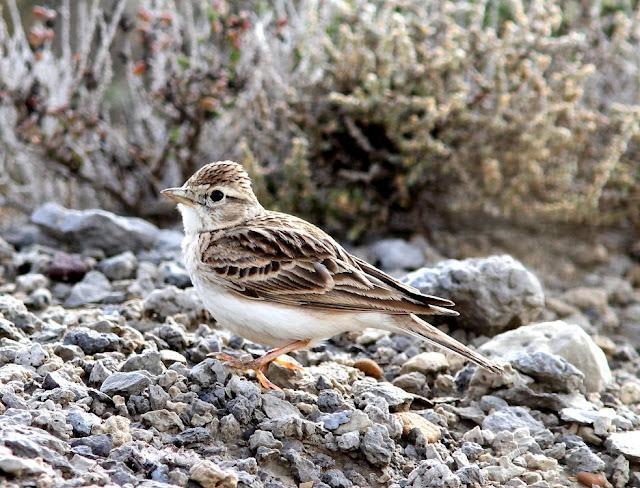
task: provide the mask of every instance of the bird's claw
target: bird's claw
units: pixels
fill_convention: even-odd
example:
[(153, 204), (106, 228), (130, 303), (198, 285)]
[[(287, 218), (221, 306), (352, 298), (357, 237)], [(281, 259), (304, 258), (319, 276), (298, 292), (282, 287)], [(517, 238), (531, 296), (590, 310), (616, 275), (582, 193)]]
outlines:
[(253, 369), (257, 379), (263, 388), (270, 389), (278, 391), (282, 391), (282, 389), (277, 385), (269, 380), (261, 369)]

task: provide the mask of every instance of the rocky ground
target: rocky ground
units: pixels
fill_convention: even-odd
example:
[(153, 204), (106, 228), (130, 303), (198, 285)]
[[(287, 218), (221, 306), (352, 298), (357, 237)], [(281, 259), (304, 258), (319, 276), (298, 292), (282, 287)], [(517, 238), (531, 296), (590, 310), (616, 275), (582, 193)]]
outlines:
[[(438, 324), (456, 337), (505, 363), (508, 374), (500, 378), (407, 337), (374, 330), (339, 337), (294, 356), (306, 369), (295, 373), (272, 364), (268, 377), (285, 388), (282, 392), (262, 391), (255, 379), (233, 370), (208, 355), (220, 351), (248, 357), (263, 353), (263, 348), (217, 329), (195, 294), (178, 257), (181, 233), (99, 211), (73, 212), (51, 204), (38, 209), (29, 222), (4, 228), (0, 242), (0, 486), (10, 486), (277, 487), (436, 487), (495, 486), (521, 487), (590, 486), (640, 486), (640, 268), (630, 255), (613, 252), (596, 242), (571, 247), (571, 260), (545, 259), (556, 272), (544, 270), (543, 283), (517, 260), (506, 255), (449, 261), (423, 240), (385, 240), (355, 251), (400, 276), (422, 290), (455, 299), (462, 318)], [(452, 237), (441, 236), (442, 247), (452, 249)], [(448, 256), (471, 255), (459, 247)]]

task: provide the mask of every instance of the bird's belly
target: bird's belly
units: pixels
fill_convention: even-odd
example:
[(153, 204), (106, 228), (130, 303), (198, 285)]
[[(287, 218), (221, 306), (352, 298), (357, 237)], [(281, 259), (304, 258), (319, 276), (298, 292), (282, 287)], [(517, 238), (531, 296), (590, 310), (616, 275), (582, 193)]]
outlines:
[(367, 327), (375, 327), (377, 322), (384, 323), (384, 317), (377, 313), (365, 313), (325, 312), (290, 306), (278, 305), (269, 302), (239, 298), (216, 287), (203, 287), (196, 283), (196, 288), (206, 308), (221, 326), (238, 335), (254, 342), (272, 347), (279, 347), (297, 340), (310, 340), (316, 342), (350, 330), (361, 330)]

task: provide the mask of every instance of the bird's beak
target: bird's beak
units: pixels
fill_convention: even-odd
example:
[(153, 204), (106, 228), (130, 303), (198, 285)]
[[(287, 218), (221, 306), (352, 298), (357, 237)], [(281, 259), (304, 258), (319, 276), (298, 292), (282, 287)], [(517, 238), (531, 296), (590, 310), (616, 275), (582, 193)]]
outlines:
[(170, 188), (162, 190), (161, 194), (173, 201), (177, 203), (181, 203), (190, 206), (194, 206), (194, 201), (188, 196), (188, 192), (183, 188), (177, 187), (175, 188)]

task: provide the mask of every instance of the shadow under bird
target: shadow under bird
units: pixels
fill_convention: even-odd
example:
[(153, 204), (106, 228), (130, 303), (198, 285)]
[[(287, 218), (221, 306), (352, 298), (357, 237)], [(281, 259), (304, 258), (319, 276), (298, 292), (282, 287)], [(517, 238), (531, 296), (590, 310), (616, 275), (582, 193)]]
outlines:
[(256, 198), (248, 175), (241, 165), (229, 160), (204, 165), (182, 187), (165, 189), (161, 193), (177, 203), (182, 216), (185, 234), (182, 246), (184, 260), (194, 286), (205, 306), (220, 325), (239, 336), (275, 348), (258, 359), (244, 363), (230, 356), (224, 356), (231, 366), (254, 370), (259, 381), (265, 388), (279, 388), (266, 378), (265, 371), (272, 360), (294, 369), (294, 363), (279, 360), (278, 356), (312, 345), (343, 332), (358, 331), (371, 327), (414, 336), (454, 352), (494, 373), (502, 373), (502, 368), (421, 319), (417, 315), (457, 315), (453, 301), (420, 293), (417, 289), (402, 283), (365, 261), (349, 253), (329, 235), (309, 222), (291, 215), (265, 209)]

